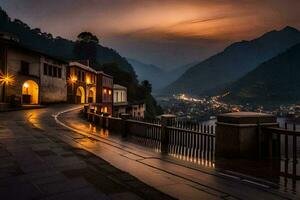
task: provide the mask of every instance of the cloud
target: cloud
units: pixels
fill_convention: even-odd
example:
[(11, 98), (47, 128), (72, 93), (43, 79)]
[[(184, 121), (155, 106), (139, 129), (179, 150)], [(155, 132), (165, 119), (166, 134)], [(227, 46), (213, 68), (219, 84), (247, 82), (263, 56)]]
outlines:
[(300, 29), (300, 14), (299, 10), (300, 4), (299, 0), (215, 0), (108, 0), (62, 0), (58, 1), (42, 0), (0, 0), (2, 6), (12, 17), (19, 18), (34, 27), (40, 27), (44, 31), (74, 39), (79, 32), (87, 30), (93, 32), (101, 38), (101, 42), (118, 50), (124, 55), (151, 62), (160, 63), (165, 66), (196, 59), (197, 55), (199, 60), (219, 50), (226, 45), (231, 42), (247, 39), (252, 39), (272, 29), (279, 29), (287, 25), (294, 26)]

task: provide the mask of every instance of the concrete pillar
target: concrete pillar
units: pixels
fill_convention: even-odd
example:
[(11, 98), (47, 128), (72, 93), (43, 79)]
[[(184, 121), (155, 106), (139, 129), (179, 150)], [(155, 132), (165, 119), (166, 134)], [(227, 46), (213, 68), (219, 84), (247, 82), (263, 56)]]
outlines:
[(162, 126), (161, 135), (161, 151), (163, 154), (167, 154), (168, 153), (169, 137), (169, 133), (167, 129), (167, 126), (171, 126), (173, 121), (174, 121), (176, 117), (175, 115), (165, 114), (161, 116), (161, 128)]
[(122, 125), (121, 130), (122, 137), (127, 137), (129, 133), (128, 127), (126, 122), (130, 117), (130, 115), (125, 113), (122, 113), (124, 114), (120, 114), (122, 115), (120, 116), (122, 120), (121, 127)]
[(276, 116), (262, 113), (246, 112), (238, 112), (236, 113), (229, 113), (220, 115), (217, 117), (216, 130), (216, 158), (261, 158), (261, 156), (269, 153), (266, 147), (272, 138), (273, 137), (265, 134), (261, 131), (261, 127), (278, 127), (279, 125), (276, 120)]

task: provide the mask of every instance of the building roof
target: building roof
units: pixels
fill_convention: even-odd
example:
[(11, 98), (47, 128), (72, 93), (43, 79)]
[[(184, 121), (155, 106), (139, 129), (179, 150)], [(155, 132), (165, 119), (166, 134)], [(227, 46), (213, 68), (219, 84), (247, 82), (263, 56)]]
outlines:
[(123, 90), (127, 90), (127, 88), (123, 86), (118, 84), (114, 84), (113, 87), (114, 91), (116, 89)]
[(145, 104), (145, 101), (141, 100), (139, 101), (133, 101), (129, 102), (129, 105), (132, 106)]
[(64, 64), (67, 64), (67, 62), (63, 59), (50, 55), (40, 51), (34, 50), (33, 49), (26, 46), (14, 40), (11, 40), (0, 38), (0, 44), (6, 46), (10, 47), (24, 51), (34, 54), (35, 54), (49, 58), (57, 61)]
[(107, 74), (106, 74), (102, 71), (98, 71), (89, 66), (88, 66), (76, 61), (73, 61), (69, 62), (70, 67), (71, 66), (75, 66), (87, 71), (89, 71), (96, 74), (102, 74), (108, 77), (113, 78), (113, 77)]
[(81, 63), (74, 61), (73, 61), (69, 62), (69, 64), (70, 66), (74, 66), (78, 67), (87, 71), (93, 72), (93, 73), (97, 74), (97, 71), (90, 67)]

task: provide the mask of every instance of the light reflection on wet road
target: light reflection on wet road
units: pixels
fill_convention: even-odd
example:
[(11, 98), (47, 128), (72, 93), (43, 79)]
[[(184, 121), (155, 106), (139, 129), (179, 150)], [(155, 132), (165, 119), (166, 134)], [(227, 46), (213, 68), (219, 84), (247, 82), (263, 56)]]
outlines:
[[(195, 160), (185, 157), (179, 157), (174, 153), (167, 157), (163, 156), (157, 151), (151, 149), (157, 145), (145, 140), (143, 144), (150, 143), (149, 147), (139, 145), (141, 139), (136, 143), (122, 138), (108, 131), (94, 126), (82, 119), (78, 115), (78, 111), (62, 114), (59, 118), (61, 121), (80, 131), (80, 133), (61, 127), (57, 124), (51, 115), (61, 110), (65, 110), (69, 108), (75, 108), (71, 106), (62, 105), (39, 110), (23, 111), (26, 117), (28, 122), (38, 129), (49, 132), (54, 130), (54, 134), (68, 143), (71, 143), (87, 150), (101, 157), (111, 163), (115, 166), (134, 175), (144, 182), (174, 196), (175, 195), (183, 199), (199, 199), (200, 196), (203, 199), (217, 199), (227, 197), (245, 199), (285, 199), (276, 192), (277, 191), (267, 186), (258, 188), (255, 182), (250, 184), (248, 180), (239, 177), (234, 175), (231, 178), (229, 174), (216, 173), (213, 163)], [(203, 164), (207, 166), (203, 168)]]

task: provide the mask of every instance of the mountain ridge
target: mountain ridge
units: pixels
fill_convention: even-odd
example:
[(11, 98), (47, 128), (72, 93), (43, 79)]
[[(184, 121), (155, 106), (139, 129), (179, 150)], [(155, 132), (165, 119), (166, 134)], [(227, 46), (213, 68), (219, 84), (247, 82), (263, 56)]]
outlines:
[(231, 103), (235, 103), (246, 104), (246, 103), (267, 105), (268, 106), (284, 104), (289, 103), (296, 103), (300, 101), (300, 94), (299, 90), (300, 86), (300, 42), (290, 48), (286, 51), (263, 63), (253, 70), (231, 85), (227, 90), (231, 93), (222, 99), (225, 101)]
[(283, 52), (290, 47), (300, 42), (300, 32), (294, 28), (288, 26), (280, 30), (275, 30), (268, 32), (257, 38), (249, 41), (242, 41), (231, 44), (222, 51), (201, 62), (187, 70), (181, 77), (166, 87), (163, 91), (165, 93), (186, 93), (196, 95), (205, 95), (208, 91), (227, 86), (255, 68), (260, 64)]
[(139, 81), (148, 80), (152, 85), (155, 92), (159, 91), (168, 84), (175, 80), (177, 78), (185, 72), (191, 65), (192, 64), (185, 64), (187, 65), (180, 66), (169, 71), (167, 71), (157, 66), (156, 65), (143, 63), (144, 62), (131, 58), (126, 58), (128, 61), (133, 67), (137, 75), (137, 77)]

